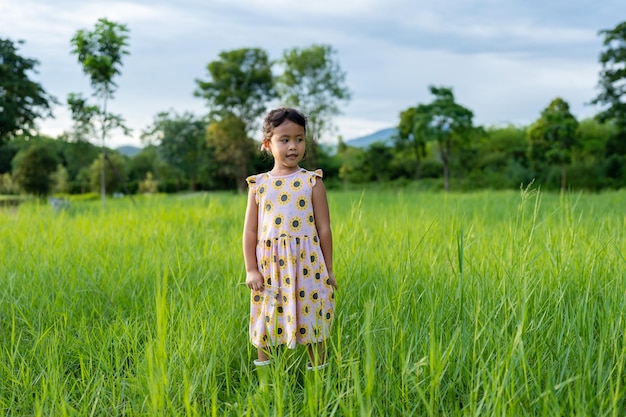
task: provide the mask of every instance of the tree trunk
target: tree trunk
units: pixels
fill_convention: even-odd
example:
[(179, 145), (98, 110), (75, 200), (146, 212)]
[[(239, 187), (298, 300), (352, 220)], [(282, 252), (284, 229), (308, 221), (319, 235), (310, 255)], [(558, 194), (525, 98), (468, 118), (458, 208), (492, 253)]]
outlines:
[(444, 184), (444, 189), (446, 192), (449, 191), (449, 158), (448, 156), (449, 154), (445, 147), (441, 144), (440, 145), (440, 154), (443, 166)]
[(444, 189), (447, 193), (449, 190), (449, 174), (448, 163), (446, 162), (443, 163), (444, 181)]
[(105, 208), (106, 204), (106, 186), (105, 175), (106, 169), (105, 171), (106, 163), (106, 153), (104, 143), (104, 138), (102, 141), (102, 150), (101, 173), (101, 179), (100, 183), (101, 187), (101, 197), (102, 207)]
[(101, 181), (101, 195), (102, 205), (104, 209), (106, 205), (106, 183), (105, 179), (106, 155), (105, 144), (107, 131), (106, 124), (107, 101), (107, 97), (105, 95), (103, 98), (102, 116), (101, 135), (102, 154)]
[(422, 169), (421, 158), (420, 152), (419, 145), (416, 145), (414, 148), (416, 160), (416, 170), (415, 174), (416, 176), (416, 180), (420, 180), (421, 178), (421, 173)]

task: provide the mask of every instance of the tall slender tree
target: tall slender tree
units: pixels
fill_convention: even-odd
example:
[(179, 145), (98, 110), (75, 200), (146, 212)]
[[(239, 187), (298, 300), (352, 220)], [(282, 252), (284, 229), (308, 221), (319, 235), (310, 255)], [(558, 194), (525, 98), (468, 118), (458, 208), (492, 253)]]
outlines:
[[(89, 76), (94, 95), (98, 101), (97, 111), (90, 116), (96, 116), (99, 129), (102, 154), (101, 175), (101, 196), (103, 207), (106, 203), (106, 173), (105, 164), (107, 160), (106, 149), (106, 138), (112, 129), (121, 128), (126, 135), (130, 131), (124, 124), (124, 120), (121, 116), (109, 112), (108, 108), (109, 100), (113, 99), (117, 86), (114, 80), (116, 76), (121, 75), (122, 58), (129, 54), (128, 45), (128, 29), (126, 25), (114, 22), (104, 18), (100, 18), (95, 25), (94, 30), (90, 31), (83, 29), (77, 31), (71, 41), (73, 48), (71, 53), (76, 55), (79, 62), (82, 66), (84, 73)], [(88, 118), (82, 120), (82, 123), (94, 123), (94, 119)]]

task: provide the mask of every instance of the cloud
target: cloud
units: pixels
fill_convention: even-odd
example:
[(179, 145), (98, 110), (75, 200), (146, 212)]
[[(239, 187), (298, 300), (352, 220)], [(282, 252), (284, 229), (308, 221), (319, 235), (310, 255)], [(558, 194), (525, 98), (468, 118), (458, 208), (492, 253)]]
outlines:
[[(602, 44), (597, 30), (612, 27), (626, 14), (626, 4), (621, 0), (574, 0), (545, 3), (537, 0), (448, 0), (444, 2), (417, 2), (410, 0), (366, 0), (295, 2), (284, 0), (181, 0), (175, 4), (163, 0), (102, 1), (57, 0), (54, 4), (40, 0), (5, 0), (0, 18), (3, 36), (27, 41), (19, 48), (24, 55), (41, 61), (37, 77), (46, 90), (63, 101), (68, 92), (91, 93), (88, 81), (70, 50), (70, 39), (79, 28), (91, 29), (100, 16), (127, 24), (130, 30), (130, 55), (125, 58), (116, 98), (111, 103), (111, 110), (124, 116), (137, 133), (148, 125), (157, 112), (166, 110), (206, 112), (205, 102), (192, 96), (196, 78), (207, 79), (206, 65), (217, 58), (221, 51), (245, 47), (260, 47), (267, 51), (271, 59), (278, 59), (285, 49), (323, 43), (333, 45), (354, 97), (335, 122), (345, 139), (395, 125), (402, 109), (430, 100), (428, 85), (451, 85), (459, 102), (474, 111), (477, 121), (484, 124), (532, 121), (555, 96), (563, 97), (578, 116), (594, 110), (585, 104), (594, 97), (599, 69), (597, 58)], [(41, 123), (56, 131), (71, 124), (67, 112), (60, 108), (56, 110), (58, 119)], [(111, 141), (137, 142), (136, 138), (115, 138)]]
[(266, 15), (281, 16), (284, 18), (299, 22), (305, 27), (308, 18), (360, 17), (378, 13), (385, 11), (393, 1), (383, 2), (379, 0), (345, 0), (341, 1), (333, 0), (321, 0), (301, 2), (296, 3), (292, 0), (217, 0), (216, 3), (224, 5), (234, 6), (241, 10), (252, 11), (256, 13)]

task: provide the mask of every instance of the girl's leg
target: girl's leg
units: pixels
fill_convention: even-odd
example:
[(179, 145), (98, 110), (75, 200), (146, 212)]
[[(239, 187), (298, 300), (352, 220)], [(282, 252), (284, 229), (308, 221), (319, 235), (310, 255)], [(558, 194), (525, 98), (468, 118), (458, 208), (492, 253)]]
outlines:
[(310, 360), (310, 364), (312, 368), (322, 366), (326, 364), (326, 346), (324, 341), (321, 342), (309, 344), (308, 349), (309, 356)]
[(271, 362), (269, 353), (267, 348), (257, 348), (258, 359), (254, 361), (258, 379), (259, 389), (261, 393), (265, 392), (270, 385), (270, 366)]
[(257, 349), (258, 357), (258, 361), (261, 362), (265, 362), (269, 360), (270, 358), (270, 357), (267, 350), (265, 349), (259, 348)]

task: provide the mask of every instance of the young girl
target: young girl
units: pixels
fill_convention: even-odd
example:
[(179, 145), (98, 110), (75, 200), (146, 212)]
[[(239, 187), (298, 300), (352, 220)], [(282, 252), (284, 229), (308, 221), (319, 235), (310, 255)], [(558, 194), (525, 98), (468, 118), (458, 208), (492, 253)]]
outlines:
[(249, 193), (243, 235), (243, 249), (246, 271), (246, 285), (251, 289), (250, 338), (258, 353), (257, 368), (270, 364), (272, 348), (279, 345), (295, 348), (297, 344), (307, 345), (310, 359), (308, 370), (321, 369), (327, 365), (325, 344), (330, 332), (334, 309), (334, 291), (337, 287), (332, 265), (332, 239), (328, 203), (321, 170), (313, 172), (298, 167), (305, 154), (306, 117), (293, 108), (279, 108), (268, 112), (263, 123), (262, 149), (274, 157), (274, 165), (271, 171), (247, 178)]

